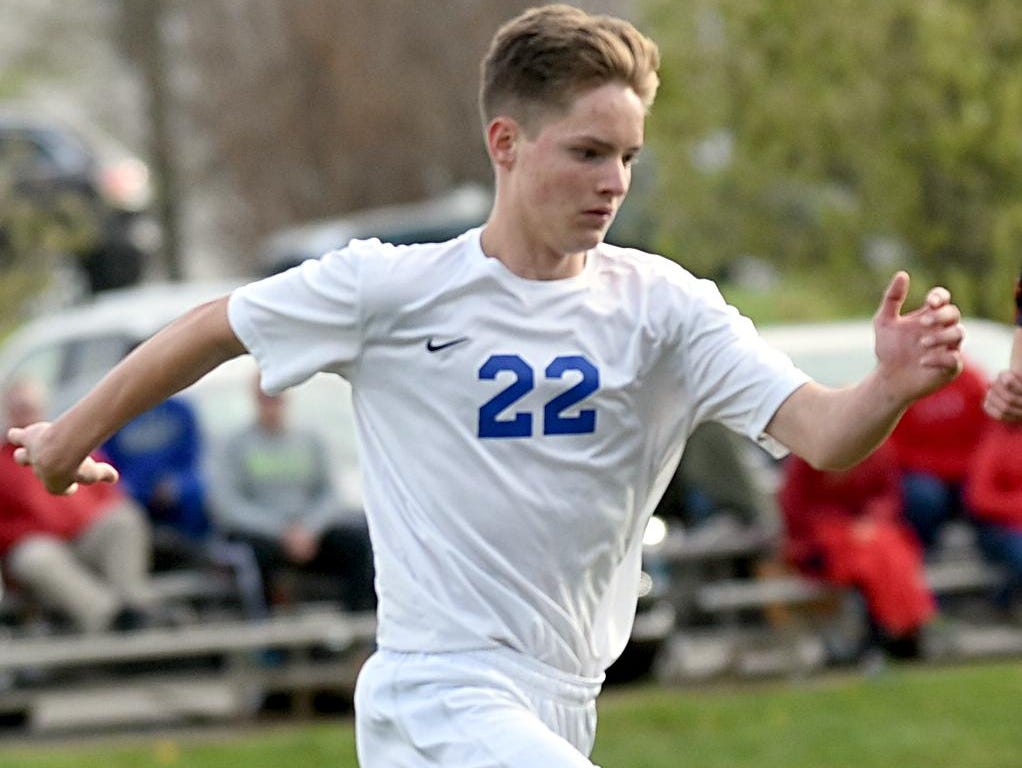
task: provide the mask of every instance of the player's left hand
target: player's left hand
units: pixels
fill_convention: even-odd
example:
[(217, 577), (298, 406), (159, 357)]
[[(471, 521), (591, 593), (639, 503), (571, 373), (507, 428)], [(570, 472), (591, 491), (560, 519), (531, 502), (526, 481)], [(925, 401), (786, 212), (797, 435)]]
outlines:
[(874, 317), (875, 345), (879, 373), (894, 397), (906, 404), (938, 389), (956, 377), (962, 369), (961, 345), (964, 337), (960, 311), (951, 301), (950, 293), (943, 287), (931, 288), (920, 308), (902, 315), (902, 309), (909, 289), (909, 275), (900, 270), (894, 276)]

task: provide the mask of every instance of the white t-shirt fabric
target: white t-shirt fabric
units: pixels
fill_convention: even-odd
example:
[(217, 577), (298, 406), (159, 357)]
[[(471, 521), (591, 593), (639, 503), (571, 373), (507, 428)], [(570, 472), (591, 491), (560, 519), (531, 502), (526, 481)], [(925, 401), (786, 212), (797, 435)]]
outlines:
[(587, 677), (602, 674), (626, 645), (634, 619), (644, 527), (680, 458), (686, 438), (701, 421), (714, 420), (764, 443), (763, 429), (782, 402), (808, 379), (786, 356), (763, 343), (749, 320), (725, 303), (716, 287), (661, 256), (602, 244), (588, 252), (581, 274), (545, 282), (521, 278), (481, 250), (479, 228), (446, 243), (396, 246), (367, 239), (234, 291), (228, 305), (230, 325), (260, 366), (262, 387), (271, 394), (301, 382), (318, 371), (332, 372), (350, 381), (359, 441), (365, 505), (375, 555), (379, 647), (406, 652), (445, 652), (506, 646), (566, 673)]

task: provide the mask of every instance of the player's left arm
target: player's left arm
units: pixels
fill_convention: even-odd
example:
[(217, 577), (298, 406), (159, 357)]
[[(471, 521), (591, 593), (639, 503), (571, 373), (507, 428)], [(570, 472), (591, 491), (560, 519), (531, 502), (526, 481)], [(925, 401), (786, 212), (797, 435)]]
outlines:
[(905, 410), (913, 401), (934, 391), (955, 378), (962, 369), (960, 346), (964, 336), (959, 309), (951, 302), (949, 292), (943, 288), (932, 288), (920, 308), (903, 315), (901, 310), (908, 292), (909, 279), (907, 273), (899, 272), (894, 276), (874, 317), (876, 367), (858, 384), (839, 389), (832, 389), (811, 381), (796, 390), (779, 408), (767, 427), (766, 432), (817, 468), (831, 470), (847, 468), (862, 460), (888, 436)]

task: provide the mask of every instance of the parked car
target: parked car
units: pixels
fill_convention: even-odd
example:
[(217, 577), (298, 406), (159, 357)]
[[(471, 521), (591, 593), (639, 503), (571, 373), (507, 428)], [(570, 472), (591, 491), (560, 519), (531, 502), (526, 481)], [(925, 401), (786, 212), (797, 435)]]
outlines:
[(348, 243), (352, 239), (376, 237), (385, 242), (400, 244), (424, 242), (443, 242), (485, 222), (491, 203), (491, 195), (485, 188), (475, 185), (466, 185), (434, 198), (422, 202), (378, 207), (357, 212), (342, 217), (309, 222), (281, 229), (268, 237), (260, 250), (259, 271), (266, 275), (282, 271), (310, 258), (317, 258)]
[[(89, 389), (132, 348), (192, 306), (228, 292), (241, 281), (226, 281), (175, 284), (152, 284), (105, 293), (93, 301), (28, 323), (8, 338), (0, 348), (0, 392), (17, 379), (30, 378), (44, 384), (51, 393), (51, 416), (55, 417)], [(329, 447), (335, 482), (345, 504), (357, 509), (362, 503), (354, 420), (349, 385), (339, 377), (321, 373), (291, 390), (289, 413), (297, 425), (320, 433)], [(196, 408), (204, 438), (213, 445), (253, 418), (251, 383), (256, 369), (252, 357), (245, 355), (219, 366), (182, 393)], [(674, 626), (673, 609), (665, 598), (666, 581), (651, 567), (642, 577), (638, 599), (639, 610), (631, 645), (621, 667), (623, 678), (647, 671), (659, 646)]]
[[(141, 279), (146, 263), (156, 245), (158, 231), (151, 213), (152, 191), (147, 165), (111, 140), (57, 123), (29, 116), (0, 112), (0, 182), (9, 198), (23, 203), (27, 210), (61, 232), (60, 241), (78, 265), (91, 293), (135, 284)], [(15, 224), (0, 217), (0, 251), (15, 247), (10, 230)]]
[[(875, 365), (874, 332), (871, 318), (848, 320), (765, 324), (759, 328), (760, 335), (772, 346), (788, 354), (796, 365), (821, 384), (832, 387), (841, 387), (855, 383), (867, 375)], [(1007, 367), (1014, 332), (1013, 326), (979, 318), (963, 318), (966, 336), (962, 349), (964, 355), (990, 378)], [(775, 475), (777, 467), (767, 453), (756, 446), (763, 468), (768, 474)], [(763, 480), (768, 485), (776, 485), (778, 479), (774, 477)]]
[[(819, 382), (829, 386), (843, 386), (859, 380), (871, 370), (875, 362), (873, 325), (869, 318), (842, 321), (807, 323), (769, 324), (760, 328), (761, 335), (772, 345), (787, 353), (797, 365)], [(1007, 366), (1014, 328), (1005, 324), (977, 318), (966, 318), (962, 321), (966, 329), (966, 336), (962, 349), (964, 354), (992, 377)]]
[[(413, 203), (383, 206), (350, 213), (345, 216), (302, 223), (280, 229), (267, 237), (260, 248), (257, 271), (265, 276), (282, 271), (311, 258), (318, 258), (328, 252), (345, 246), (350, 240), (375, 237), (384, 242), (398, 244), (441, 242), (454, 238), (470, 228), (482, 225), (488, 217), (492, 203), (492, 191), (479, 185), (467, 184), (432, 198)], [(630, 247), (643, 247), (642, 237), (652, 225), (641, 218), (641, 206), (633, 202), (622, 210), (606, 236), (609, 242)], [(649, 186), (648, 172), (643, 172), (640, 187)]]
[[(50, 393), (51, 417), (56, 417), (95, 384), (109, 370), (134, 347), (193, 306), (231, 291), (241, 280), (228, 280), (179, 284), (152, 284), (105, 293), (89, 303), (69, 308), (59, 313), (33, 320), (11, 335), (0, 349), (0, 390), (19, 378), (30, 378), (43, 384)], [(354, 424), (345, 381), (321, 373), (295, 389), (290, 411), (297, 424), (321, 432), (330, 450), (335, 479), (346, 503), (360, 505), (357, 454), (354, 442)], [(254, 419), (254, 406), (250, 393), (256, 365), (250, 357), (244, 356), (225, 363), (181, 394), (195, 406), (206, 441), (213, 445)]]
[[(834, 650), (855, 648), (865, 628), (861, 604), (854, 600), (831, 601), (832, 610), (820, 610), (820, 585), (788, 575), (779, 565), (783, 532), (775, 505), (740, 521), (726, 504), (713, 497), (713, 508), (697, 510), (704, 516), (693, 526), (680, 505), (658, 511), (667, 527), (659, 553), (670, 575), (668, 591), (676, 606), (678, 631), (661, 665), (667, 678), (699, 679), (738, 670), (743, 674), (805, 671), (828, 657), (820, 648)], [(768, 344), (788, 354), (798, 366), (824, 385), (839, 387), (853, 384), (869, 373), (875, 363), (873, 321), (867, 318), (844, 321), (764, 324), (758, 331)], [(928, 574), (939, 587), (945, 611), (963, 609), (959, 615), (982, 616), (990, 576), (973, 544), (970, 530), (965, 525), (948, 527), (940, 560), (929, 564)], [(780, 464), (751, 440), (743, 438), (735, 442), (747, 449), (726, 457), (721, 451), (710, 454), (711, 462), (697, 462), (701, 470), (726, 479), (747, 471), (772, 502), (780, 481)], [(966, 317), (963, 353), (990, 377), (1007, 366), (1014, 330), (1010, 325)], [(794, 646), (803, 629), (816, 634), (823, 644)], [(699, 481), (697, 472), (677, 473), (678, 486)], [(810, 611), (801, 611), (808, 603), (816, 606)], [(670, 487), (664, 503), (671, 504)]]

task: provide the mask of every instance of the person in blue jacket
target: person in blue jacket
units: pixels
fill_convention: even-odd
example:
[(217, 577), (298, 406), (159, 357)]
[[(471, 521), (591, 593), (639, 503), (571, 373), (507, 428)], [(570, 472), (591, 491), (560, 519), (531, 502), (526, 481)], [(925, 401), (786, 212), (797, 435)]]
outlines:
[(125, 487), (134, 498), (146, 508), (154, 528), (177, 535), (186, 541), (201, 541), (211, 531), (205, 506), (206, 489), (201, 470), (202, 437), (193, 407), (183, 397), (174, 397), (137, 416), (113, 435), (103, 446), (104, 451), (120, 472)]

